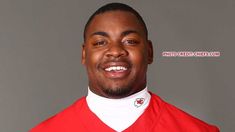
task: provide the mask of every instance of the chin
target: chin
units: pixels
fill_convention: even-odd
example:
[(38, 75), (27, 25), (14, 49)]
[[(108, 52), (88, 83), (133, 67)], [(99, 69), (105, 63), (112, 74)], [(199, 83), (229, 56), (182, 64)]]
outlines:
[(112, 88), (103, 88), (102, 91), (109, 97), (118, 98), (125, 97), (129, 95), (130, 95), (130, 94), (132, 90), (132, 88), (130, 87), (116, 87)]

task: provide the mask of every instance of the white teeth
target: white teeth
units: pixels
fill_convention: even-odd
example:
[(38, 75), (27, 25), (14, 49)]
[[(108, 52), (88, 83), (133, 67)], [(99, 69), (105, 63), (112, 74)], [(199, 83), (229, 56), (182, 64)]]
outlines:
[(127, 68), (122, 66), (112, 66), (104, 69), (106, 70), (104, 71), (113, 71), (111, 70), (116, 71), (123, 70), (127, 70)]

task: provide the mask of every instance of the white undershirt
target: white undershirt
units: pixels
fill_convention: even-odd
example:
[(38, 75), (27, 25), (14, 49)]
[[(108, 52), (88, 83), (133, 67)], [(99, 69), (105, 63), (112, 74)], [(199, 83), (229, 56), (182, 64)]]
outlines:
[(100, 96), (90, 91), (89, 87), (88, 90), (88, 94), (86, 98), (86, 99), (88, 106), (93, 113), (102, 121), (111, 128), (119, 132), (124, 130), (133, 124), (138, 118), (145, 110), (149, 104), (151, 96), (148, 92), (147, 87), (146, 88), (139, 92), (127, 97), (120, 99), (111, 99)]

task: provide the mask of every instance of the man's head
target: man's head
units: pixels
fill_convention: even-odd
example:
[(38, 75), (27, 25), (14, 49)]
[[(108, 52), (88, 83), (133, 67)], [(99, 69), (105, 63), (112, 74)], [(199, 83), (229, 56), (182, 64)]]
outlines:
[(125, 11), (131, 13), (136, 16), (136, 17), (140, 23), (141, 23), (143, 27), (147, 37), (148, 37), (148, 32), (147, 27), (143, 19), (139, 13), (131, 7), (127, 5), (120, 3), (112, 3), (105, 5), (101, 7), (92, 14), (88, 20), (85, 26), (83, 35), (84, 39), (85, 42), (86, 38), (86, 32), (89, 25), (96, 15), (98, 15), (106, 12), (113, 11)]
[(110, 98), (121, 98), (135, 93), (145, 88), (146, 86), (146, 75), (148, 64), (152, 63), (153, 58), (153, 54), (151, 41), (147, 40), (147, 29), (143, 20), (139, 14), (135, 10), (128, 6), (123, 4), (117, 3), (112, 3), (104, 6), (99, 9), (91, 16), (86, 25), (84, 32), (84, 41), (82, 53), (82, 62), (86, 67), (88, 75), (89, 83), (90, 90), (99, 95)]

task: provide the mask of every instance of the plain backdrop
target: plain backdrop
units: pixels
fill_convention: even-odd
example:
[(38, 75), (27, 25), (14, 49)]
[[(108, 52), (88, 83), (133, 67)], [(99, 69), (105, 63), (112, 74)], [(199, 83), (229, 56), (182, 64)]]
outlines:
[[(81, 63), (81, 46), (83, 42), (82, 34), (84, 26), (89, 16), (99, 7), (107, 3), (115, 1), (109, 0), (102, 1), (88, 0), (0, 0), (0, 132), (25, 132), (40, 122), (62, 110), (87, 93), (87, 78), (84, 66)], [(148, 76), (148, 88), (169, 102), (189, 113), (209, 123), (217, 125), (224, 132), (230, 132), (234, 131), (235, 122), (234, 69), (235, 65), (234, 61), (235, 16), (235, 4), (234, 0), (124, 0), (120, 1), (130, 5), (140, 12), (146, 22), (149, 32), (149, 37), (152, 41), (154, 46), (154, 63), (149, 67)], [(221, 51), (221, 57), (172, 57), (168, 58), (161, 55), (162, 51)]]

